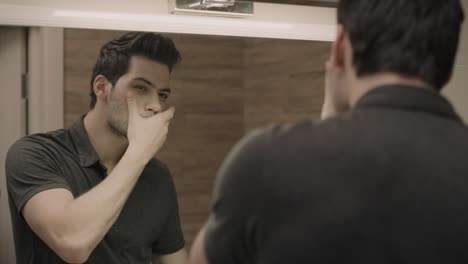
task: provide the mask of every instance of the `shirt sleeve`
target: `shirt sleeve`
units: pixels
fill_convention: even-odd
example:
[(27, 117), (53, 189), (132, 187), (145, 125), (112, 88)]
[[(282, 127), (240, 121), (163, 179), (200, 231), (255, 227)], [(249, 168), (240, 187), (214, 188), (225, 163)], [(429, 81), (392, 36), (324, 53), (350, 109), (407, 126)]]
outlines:
[(242, 139), (231, 151), (221, 166), (216, 179), (211, 212), (205, 228), (205, 253), (210, 264), (223, 264), (250, 263), (255, 255), (256, 242), (258, 238), (259, 213), (261, 209), (262, 199), (262, 175), (265, 144), (267, 134), (262, 130), (257, 130)]
[(152, 244), (152, 251), (153, 255), (164, 255), (174, 253), (184, 248), (185, 242), (181, 226), (178, 203), (177, 200), (176, 190), (169, 171), (165, 165), (164, 166), (165, 170), (168, 175), (170, 186), (170, 198), (173, 205), (168, 217), (167, 218), (166, 223), (160, 236), (159, 239)]
[(45, 146), (30, 139), (21, 139), (12, 146), (8, 151), (5, 163), (5, 168), (7, 183), (7, 188), (18, 214), (21, 214), (22, 209), (28, 200), (38, 193), (49, 189), (58, 188), (64, 188), (70, 190), (69, 186), (65, 179), (61, 175), (56, 163), (53, 159), (53, 155), (49, 152)]

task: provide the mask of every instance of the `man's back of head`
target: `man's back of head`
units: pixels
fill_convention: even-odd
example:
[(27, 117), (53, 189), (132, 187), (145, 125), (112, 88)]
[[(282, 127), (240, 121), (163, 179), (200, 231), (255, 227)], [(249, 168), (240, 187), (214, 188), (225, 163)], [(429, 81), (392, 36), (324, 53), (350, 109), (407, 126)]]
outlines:
[(401, 74), (406, 76), (417, 77), (439, 90), (446, 84), (451, 75), (458, 45), (461, 27), (464, 17), (461, 4), (459, 0), (370, 0), (341, 0), (338, 9), (338, 23), (343, 25), (344, 29), (348, 34), (353, 48), (354, 63), (358, 76), (363, 76), (381, 72), (392, 72)]
[(451, 77), (457, 52), (462, 24), (464, 17), (462, 6), (459, 0), (416, 0), (412, 1), (400, 0), (341, 0), (338, 6), (338, 28), (336, 40), (333, 45), (331, 59), (328, 65), (328, 73), (329, 85), (327, 92), (328, 98), (339, 112), (345, 111), (352, 107), (359, 99), (364, 94), (377, 86), (388, 84), (404, 83), (434, 89), (439, 91), (447, 84)]

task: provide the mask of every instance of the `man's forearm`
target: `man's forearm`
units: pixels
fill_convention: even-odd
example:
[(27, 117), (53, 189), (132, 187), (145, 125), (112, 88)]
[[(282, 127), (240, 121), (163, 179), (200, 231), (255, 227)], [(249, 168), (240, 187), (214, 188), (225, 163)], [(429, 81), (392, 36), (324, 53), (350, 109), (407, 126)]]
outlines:
[(337, 112), (330, 98), (327, 97), (329, 96), (325, 96), (324, 102), (322, 106), (321, 117), (322, 120), (325, 119), (335, 116), (337, 113)]
[(208, 264), (208, 261), (205, 254), (204, 250), (205, 244), (204, 245), (205, 235), (205, 228), (202, 228), (199, 232), (193, 243), (190, 254), (189, 260), (189, 264)]

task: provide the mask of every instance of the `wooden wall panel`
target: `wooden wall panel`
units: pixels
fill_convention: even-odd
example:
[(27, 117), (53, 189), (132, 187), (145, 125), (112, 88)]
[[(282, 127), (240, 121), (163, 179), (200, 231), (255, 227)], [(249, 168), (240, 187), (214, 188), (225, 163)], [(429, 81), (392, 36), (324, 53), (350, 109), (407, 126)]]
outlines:
[(247, 39), (244, 82), (245, 90), (244, 111), (244, 128), (246, 132), (258, 127), (277, 122), (297, 121), (306, 118), (318, 118), (321, 110), (323, 94), (324, 72), (324, 64), (328, 57), (330, 43), (316, 42), (266, 39)]
[(81, 30), (75, 29), (64, 29), (64, 80), (65, 84), (64, 99), (64, 123), (66, 127), (78, 118), (81, 114), (86, 113), (89, 108), (89, 99), (90, 81), (92, 70), (101, 46), (109, 40), (122, 33), (117, 31)]
[(242, 81), (243, 77), (243, 39), (218, 37), (178, 35), (170, 35), (183, 55), (183, 61), (175, 69), (171, 86), (179, 97), (176, 106), (176, 120), (171, 125), (169, 137), (163, 151), (159, 154), (159, 158), (167, 163), (173, 172), (174, 180), (177, 188), (184, 233), (189, 245), (193, 240), (194, 236), (206, 220), (209, 209), (214, 178), (217, 170), (224, 157), (231, 147), (243, 134), (243, 105), (242, 101), (243, 91)]
[[(197, 232), (206, 220), (210, 204), (214, 179), (219, 166), (230, 149), (245, 133), (258, 126), (263, 126), (272, 122), (289, 121), (318, 116), (322, 101), (323, 65), (329, 44), (299, 41), (252, 39), (228, 37), (168, 34), (175, 42), (183, 57), (182, 63), (175, 68), (171, 81), (172, 95), (170, 101), (176, 108), (176, 113), (171, 125), (168, 139), (158, 157), (168, 165), (173, 175), (177, 190), (184, 233), (188, 244), (191, 244)], [(124, 32), (77, 29), (65, 29), (65, 122), (67, 126), (88, 110), (89, 100), (89, 78), (99, 50), (104, 43)]]

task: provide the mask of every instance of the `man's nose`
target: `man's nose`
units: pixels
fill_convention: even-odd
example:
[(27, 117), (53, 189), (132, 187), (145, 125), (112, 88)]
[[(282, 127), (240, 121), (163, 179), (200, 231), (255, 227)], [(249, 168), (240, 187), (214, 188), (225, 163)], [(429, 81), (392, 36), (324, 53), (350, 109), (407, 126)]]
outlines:
[(150, 100), (146, 105), (145, 108), (145, 112), (151, 112), (151, 116), (160, 112), (162, 108), (161, 103), (159, 97), (159, 95), (155, 94), (157, 95), (152, 96)]

